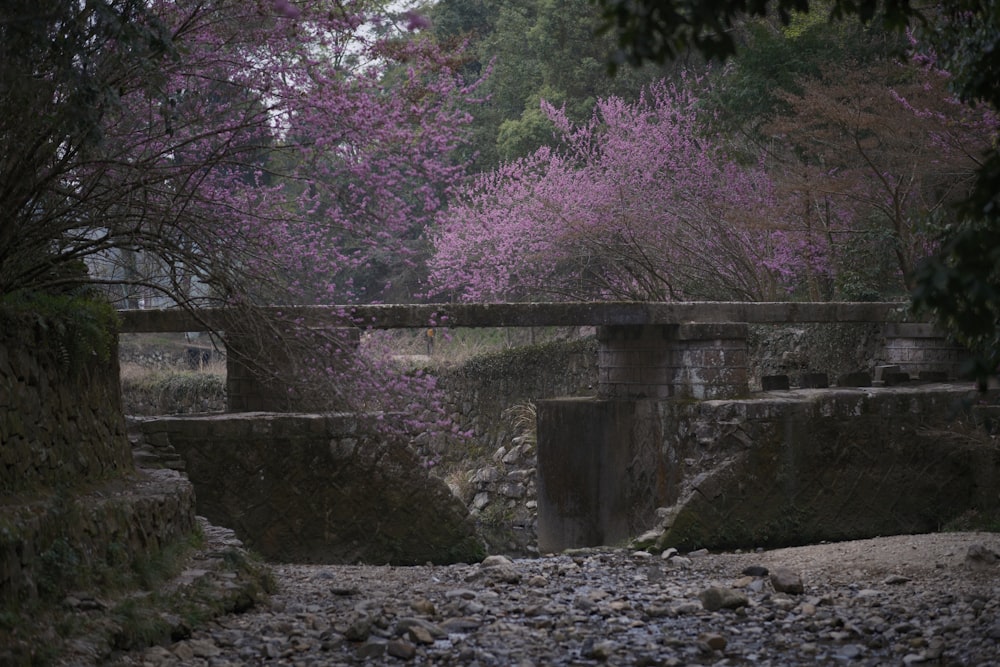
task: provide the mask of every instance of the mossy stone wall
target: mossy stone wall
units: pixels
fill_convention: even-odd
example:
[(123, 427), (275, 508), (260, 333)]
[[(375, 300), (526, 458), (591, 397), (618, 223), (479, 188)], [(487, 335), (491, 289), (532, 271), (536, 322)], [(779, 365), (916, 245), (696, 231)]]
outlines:
[(73, 319), (59, 320), (33, 312), (0, 308), (0, 605), (38, 599), (58, 601), (67, 591), (90, 585), (99, 586), (165, 546), (190, 535), (195, 526), (193, 490), (189, 482), (173, 471), (136, 471), (122, 413), (114, 332), (89, 342), (109, 343), (112, 349), (100, 350), (82, 340)]
[(72, 358), (51, 327), (38, 317), (13, 314), (0, 310), (0, 496), (35, 492), (53, 487), (75, 486), (120, 475), (134, 470), (121, 407), (117, 356), (113, 349), (104, 360), (96, 353), (87, 353), (87, 359)]

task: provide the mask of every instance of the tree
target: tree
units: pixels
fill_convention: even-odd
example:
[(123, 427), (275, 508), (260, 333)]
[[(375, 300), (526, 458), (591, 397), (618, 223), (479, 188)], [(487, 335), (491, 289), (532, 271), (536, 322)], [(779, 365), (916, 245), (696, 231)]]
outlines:
[[(0, 291), (102, 280), (55, 271), (58, 266), (121, 251), (140, 252), (157, 258), (163, 275), (144, 277), (145, 286), (183, 303), (192, 297), (179, 289), (183, 272), (209, 288), (199, 299), (231, 300), (295, 289), (285, 299), (317, 298), (350, 301), (353, 294), (330, 280), (342, 266), (366, 262), (370, 247), (388, 247), (431, 218), (463, 171), (448, 155), (459, 145), (468, 116), (449, 62), (428, 41), (363, 40), (357, 30), (368, 18), (352, 4), (302, 3), (295, 18), (273, 12), (271, 3), (118, 0), (77, 5), (52, 1), (47, 8), (28, 3), (3, 18), (4, 75), (2, 132), (4, 165), (0, 246)], [(382, 74), (389, 63), (406, 63), (392, 95), (382, 86)], [(353, 71), (338, 65), (349, 48), (361, 55)], [(65, 53), (52, 53), (48, 37), (66, 33)], [(335, 241), (351, 233), (361, 246), (344, 253)]]
[(771, 152), (784, 166), (782, 193), (799, 201), (800, 218), (830, 238), (830, 255), (835, 258), (838, 297), (853, 299), (898, 296), (914, 288), (914, 268), (934, 248), (934, 240), (955, 204), (968, 196), (982, 155), (989, 147), (998, 126), (996, 114), (960, 104), (946, 89), (947, 75), (937, 69), (889, 60), (862, 65), (852, 62), (828, 66), (822, 76), (798, 81), (799, 94), (785, 93), (778, 96), (787, 110), (762, 128), (771, 138)]
[[(200, 0), (99, 0), (80, 2), (16, 0), (0, 9), (0, 293), (67, 290), (84, 285), (144, 290), (187, 308), (220, 304), (232, 307), (315, 302), (349, 302), (360, 297), (341, 277), (347, 269), (362, 267), (379, 252), (403, 252), (442, 205), (447, 191), (462, 179), (463, 167), (451, 155), (462, 142), (470, 90), (456, 77), (452, 58), (429, 41), (394, 32), (375, 37), (362, 26), (387, 26), (390, 20), (371, 2)], [(242, 320), (253, 324), (243, 338), (285, 343), (317, 358), (299, 367), (336, 370), (328, 358), (342, 342), (334, 336), (319, 346), (296, 320), (269, 320), (255, 309)], [(358, 405), (381, 395), (374, 386), (366, 393), (328, 383), (323, 386)]]
[[(982, 382), (997, 370), (1000, 359), (1000, 233), (1000, 144), (997, 140), (983, 157), (972, 192), (956, 212), (956, 220), (942, 235), (938, 252), (918, 267), (912, 297), (915, 308), (929, 310), (959, 340), (975, 352), (975, 363), (968, 369)], [(951, 75), (950, 87), (961, 101), (970, 104), (986, 104), (994, 110), (1000, 109), (1000, 4), (995, 0), (963, 0), (936, 5), (919, 12), (908, 0), (833, 0), (829, 3), (831, 19), (855, 16), (863, 23), (876, 23), (894, 31), (913, 25), (924, 49), (937, 59), (938, 67)], [(658, 62), (675, 56), (680, 50), (693, 47), (711, 57), (723, 59), (735, 53), (736, 43), (727, 31), (744, 17), (776, 14), (786, 26), (795, 12), (809, 13), (809, 0), (744, 1), (740, 0), (595, 0), (601, 8), (605, 30), (614, 31), (620, 47), (608, 64), (612, 70), (625, 63), (637, 65), (649, 60)]]
[(445, 214), (435, 239), (436, 254), (431, 262), (431, 281), (438, 288), (465, 300), (538, 298), (673, 300), (682, 299), (766, 299), (781, 294), (802, 264), (818, 254), (804, 251), (810, 240), (787, 229), (773, 216), (772, 185), (760, 167), (742, 167), (727, 157), (722, 146), (704, 133), (697, 119), (698, 99), (691, 90), (659, 84), (631, 105), (618, 98), (601, 99), (589, 123), (573, 124), (562, 109), (546, 108), (563, 141), (562, 149), (545, 148), (480, 178)]
[[(943, 234), (939, 250), (918, 269), (913, 299), (916, 308), (929, 310), (959, 341), (974, 352), (967, 369), (984, 387), (987, 378), (1000, 369), (1000, 137), (995, 137), (993, 145), (983, 156), (971, 195), (959, 206), (957, 219)], [(919, 33), (935, 65), (951, 74), (950, 86), (964, 102), (984, 105), (996, 112), (1000, 109), (1000, 3), (995, 0), (965, 0), (941, 6), (929, 27)]]
[(664, 76), (665, 68), (652, 66), (635, 71), (625, 71), (617, 78), (607, 78), (604, 69), (604, 54), (613, 44), (610, 37), (594, 38), (598, 12), (585, 0), (525, 0), (498, 2), (494, 0), (441, 0), (429, 10), (435, 33), (442, 40), (461, 38), (469, 41), (469, 59), (465, 71), (474, 78), (489, 70), (489, 76), (480, 90), (485, 102), (474, 110), (473, 169), (486, 172), (502, 163), (529, 155), (537, 148), (550, 142), (556, 130), (540, 107), (542, 100), (557, 106), (566, 103), (568, 115), (576, 122), (588, 119), (598, 98), (616, 96), (634, 100), (643, 86)]
[[(661, 62), (675, 58), (692, 48), (710, 58), (724, 60), (736, 53), (735, 29), (745, 18), (777, 15), (782, 24), (788, 25), (795, 13), (810, 13), (810, 0), (632, 0), (594, 0), (600, 9), (602, 20), (601, 31), (615, 34), (619, 48), (610, 55), (609, 66), (613, 72), (623, 64), (638, 66), (648, 61)], [(828, 0), (812, 4), (827, 9), (832, 20), (856, 15), (864, 24), (875, 23), (890, 29), (898, 29), (921, 17), (908, 0)]]

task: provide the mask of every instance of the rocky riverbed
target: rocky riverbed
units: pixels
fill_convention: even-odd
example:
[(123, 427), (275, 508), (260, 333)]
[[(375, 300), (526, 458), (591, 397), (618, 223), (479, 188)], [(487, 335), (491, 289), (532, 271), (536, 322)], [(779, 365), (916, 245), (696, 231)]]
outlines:
[(184, 640), (119, 657), (119, 666), (328, 665), (387, 664), (492, 666), (595, 665), (1000, 665), (1000, 533), (948, 533), (895, 537), (750, 553), (651, 554), (623, 549), (594, 549), (530, 559), (493, 556), (478, 564), (426, 567), (274, 565), (279, 590), (269, 601), (246, 613), (222, 617)]

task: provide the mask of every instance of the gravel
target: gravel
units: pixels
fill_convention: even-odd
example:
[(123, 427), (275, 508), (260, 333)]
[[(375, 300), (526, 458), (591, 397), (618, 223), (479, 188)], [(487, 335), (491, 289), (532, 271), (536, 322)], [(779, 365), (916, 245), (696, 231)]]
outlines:
[(479, 564), (423, 567), (273, 565), (280, 590), (268, 602), (246, 613), (222, 617), (178, 642), (119, 657), (120, 666), (327, 665), (449, 665), (530, 667), (548, 665), (1000, 665), (1000, 533), (951, 533), (895, 537), (749, 553), (652, 554), (621, 549), (588, 549), (526, 560), (492, 556)]

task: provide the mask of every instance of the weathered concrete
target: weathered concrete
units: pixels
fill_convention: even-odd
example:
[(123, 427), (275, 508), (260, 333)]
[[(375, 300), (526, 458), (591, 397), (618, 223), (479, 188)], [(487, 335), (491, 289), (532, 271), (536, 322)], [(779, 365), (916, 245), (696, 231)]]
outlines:
[(538, 547), (540, 552), (558, 551), (572, 546), (588, 546), (620, 543), (653, 523), (657, 499), (663, 497), (666, 471), (657, 454), (657, 444), (661, 439), (656, 401), (612, 401), (597, 399), (554, 399), (537, 402), (537, 425), (539, 436), (538, 460)]
[[(680, 401), (621, 401), (606, 403), (585, 399), (548, 400), (539, 405), (539, 537), (550, 550), (613, 543), (632, 528), (634, 516), (647, 516), (649, 504), (659, 506), (664, 533), (659, 545), (683, 548), (772, 547), (934, 530), (969, 509), (994, 510), (1000, 506), (1000, 448), (972, 422), (968, 408), (982, 398), (968, 385), (910, 385), (890, 388), (816, 389), (769, 392), (738, 400)], [(632, 498), (647, 499), (641, 508), (618, 508), (617, 489), (627, 489)], [(662, 434), (655, 454), (636, 442), (635, 432)], [(641, 461), (647, 476), (638, 476), (622, 461)]]
[(375, 416), (316, 414), (245, 413), (238, 415), (205, 415), (143, 420), (139, 426), (146, 439), (166, 438), (183, 459), (187, 473), (194, 486), (198, 512), (216, 524), (233, 529), (244, 542), (270, 560), (291, 562), (407, 564), (467, 562), (480, 559), (484, 552), (466, 508), (441, 480), (430, 476), (406, 446), (380, 435), (374, 427)]

